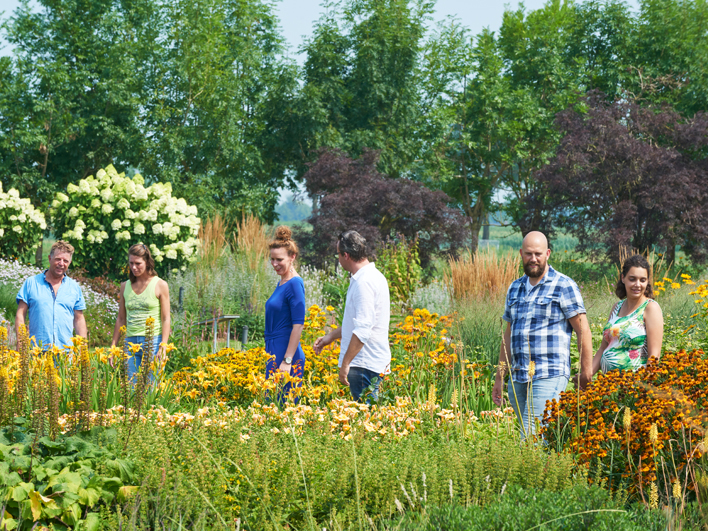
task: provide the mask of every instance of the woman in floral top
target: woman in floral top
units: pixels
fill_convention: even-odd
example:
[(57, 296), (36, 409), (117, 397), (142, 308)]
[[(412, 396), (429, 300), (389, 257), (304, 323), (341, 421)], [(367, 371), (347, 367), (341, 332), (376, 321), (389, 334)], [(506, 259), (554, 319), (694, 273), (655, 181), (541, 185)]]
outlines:
[(663, 336), (663, 315), (659, 304), (653, 300), (653, 294), (649, 263), (642, 255), (635, 255), (625, 260), (615, 291), (616, 295), (621, 299), (614, 307), (603, 331), (603, 341), (593, 360), (593, 374), (601, 369), (604, 373), (615, 369), (626, 370), (636, 370), (646, 364), (650, 357), (660, 359)]

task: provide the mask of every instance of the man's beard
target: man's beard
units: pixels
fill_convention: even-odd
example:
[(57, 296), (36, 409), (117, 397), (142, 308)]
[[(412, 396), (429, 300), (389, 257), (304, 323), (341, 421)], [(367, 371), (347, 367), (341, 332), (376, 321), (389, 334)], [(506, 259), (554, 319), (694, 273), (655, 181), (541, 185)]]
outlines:
[(538, 278), (542, 276), (545, 270), (546, 263), (545, 260), (543, 263), (533, 264), (524, 263), (523, 268), (526, 275), (530, 278)]

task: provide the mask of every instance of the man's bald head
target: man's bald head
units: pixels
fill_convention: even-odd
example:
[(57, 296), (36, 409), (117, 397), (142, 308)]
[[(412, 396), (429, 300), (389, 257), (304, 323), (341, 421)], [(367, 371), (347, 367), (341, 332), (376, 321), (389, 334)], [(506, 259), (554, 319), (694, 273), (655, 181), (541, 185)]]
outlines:
[(531, 231), (523, 238), (521, 253), (524, 271), (530, 278), (534, 279), (542, 277), (546, 273), (548, 266), (547, 261), (550, 255), (550, 251), (547, 238), (543, 233), (536, 231)]
[(522, 249), (529, 248), (540, 249), (545, 252), (549, 248), (548, 241), (546, 237), (542, 232), (536, 231), (532, 231), (527, 234), (524, 238), (522, 242)]

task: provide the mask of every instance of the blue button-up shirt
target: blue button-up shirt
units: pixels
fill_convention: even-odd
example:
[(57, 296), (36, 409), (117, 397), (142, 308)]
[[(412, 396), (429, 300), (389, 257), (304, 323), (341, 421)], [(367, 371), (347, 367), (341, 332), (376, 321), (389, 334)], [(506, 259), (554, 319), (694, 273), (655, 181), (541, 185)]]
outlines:
[(573, 280), (549, 267), (548, 271), (537, 284), (528, 291), (526, 274), (512, 283), (507, 293), (505, 311), (503, 317), (511, 326), (511, 360), (513, 381), (524, 383), (529, 381), (528, 369), (530, 360), (536, 363), (533, 380), (561, 376), (570, 377), (570, 346), (573, 329), (568, 319), (586, 312), (581, 294), (576, 284)]
[(46, 271), (25, 280), (16, 298), (17, 304), (21, 301), (27, 303), (29, 310), (29, 335), (33, 337), (36, 344), (44, 348), (54, 345), (60, 348), (70, 344), (74, 329), (74, 312), (86, 310), (86, 303), (80, 285), (74, 280), (65, 275), (57, 294), (50, 283), (45, 278)]

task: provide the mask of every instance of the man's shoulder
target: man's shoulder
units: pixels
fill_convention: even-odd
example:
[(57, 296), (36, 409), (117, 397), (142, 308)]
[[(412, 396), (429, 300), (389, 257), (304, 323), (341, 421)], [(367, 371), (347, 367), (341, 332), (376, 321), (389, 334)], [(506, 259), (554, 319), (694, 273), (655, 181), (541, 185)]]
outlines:
[(577, 283), (570, 277), (552, 268), (549, 268), (549, 273), (558, 278), (557, 279), (556, 283), (558, 286), (565, 287), (569, 286), (577, 288)]
[(527, 276), (523, 274), (523, 276), (513, 281), (512, 282), (509, 286), (509, 287), (507, 291), (509, 293), (515, 290), (519, 289), (525, 284)]
[(79, 291), (83, 291), (80, 283), (76, 280), (72, 278), (67, 275), (65, 279), (66, 284)]
[(26, 284), (26, 286), (31, 286), (36, 285), (42, 282), (43, 281), (44, 273), (42, 272), (35, 275), (33, 275), (25, 279), (23, 283), (23, 288)]

